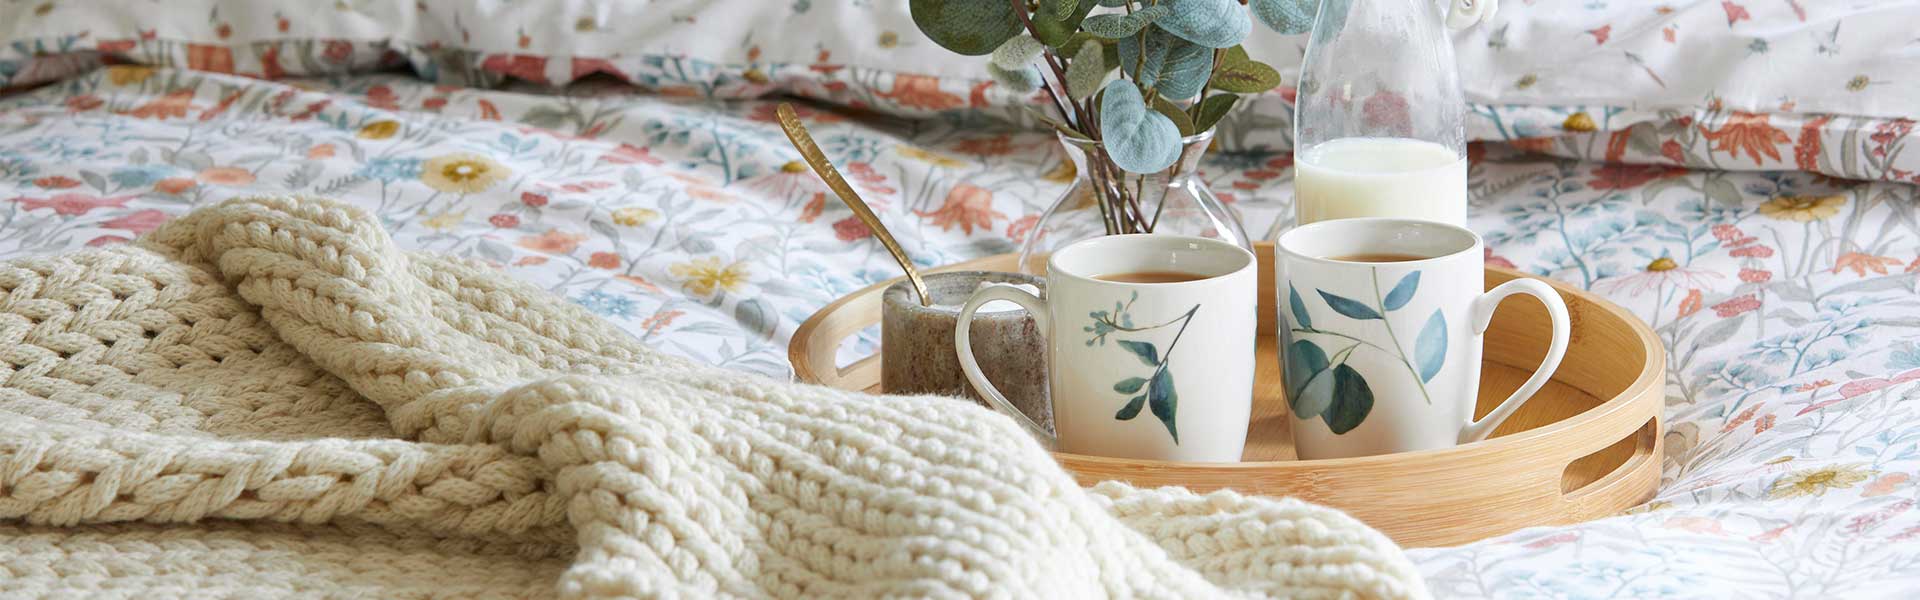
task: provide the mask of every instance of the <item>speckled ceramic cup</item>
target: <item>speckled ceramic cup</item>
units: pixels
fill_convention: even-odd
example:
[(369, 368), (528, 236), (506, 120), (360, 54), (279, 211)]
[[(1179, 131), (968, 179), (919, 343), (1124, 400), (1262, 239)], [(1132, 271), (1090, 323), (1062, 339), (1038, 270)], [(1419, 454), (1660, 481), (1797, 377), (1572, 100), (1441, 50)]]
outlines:
[[(926, 275), (925, 280), (935, 307), (922, 306), (906, 280), (889, 287), (883, 294), (882, 331), (882, 391), (894, 394), (934, 394), (965, 397), (986, 405), (969, 384), (954, 350), (955, 323), (960, 308), (983, 282), (1033, 285), (1044, 290), (1045, 281), (1026, 274), (982, 271), (954, 271)], [(1029, 312), (1016, 309), (1002, 312), (976, 312), (970, 328), (971, 346), (985, 376), (1001, 390), (1012, 404), (1042, 427), (1054, 426), (1046, 366), (1046, 342)]]

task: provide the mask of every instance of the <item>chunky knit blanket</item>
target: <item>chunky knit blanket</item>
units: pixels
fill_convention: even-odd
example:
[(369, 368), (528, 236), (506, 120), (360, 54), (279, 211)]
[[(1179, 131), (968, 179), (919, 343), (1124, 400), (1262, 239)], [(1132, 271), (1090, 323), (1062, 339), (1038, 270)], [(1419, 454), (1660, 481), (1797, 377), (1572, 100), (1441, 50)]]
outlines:
[(399, 251), (373, 218), (351, 207), (321, 200), (274, 198), (233, 201), (192, 212), (130, 245), (0, 263), (0, 594), (80, 596), (675, 597), (1423, 597), (1425, 586), (1397, 547), (1382, 535), (1335, 511), (1293, 501), (1105, 485), (1083, 490), (1012, 422), (956, 399), (881, 397), (778, 382), (698, 365), (650, 351), (582, 310), (477, 265)]

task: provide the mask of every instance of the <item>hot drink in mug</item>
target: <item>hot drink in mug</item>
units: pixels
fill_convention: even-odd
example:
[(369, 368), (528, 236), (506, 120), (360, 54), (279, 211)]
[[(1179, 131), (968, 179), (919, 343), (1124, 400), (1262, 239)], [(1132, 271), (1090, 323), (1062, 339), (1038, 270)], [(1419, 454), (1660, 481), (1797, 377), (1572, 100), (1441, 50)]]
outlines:
[[(962, 369), (981, 396), (1059, 451), (1100, 456), (1178, 461), (1231, 462), (1241, 460), (1251, 411), (1256, 323), (1256, 260), (1248, 250), (1218, 240), (1167, 235), (1137, 234), (1092, 238), (1056, 251), (1048, 259), (1046, 300), (1010, 287), (989, 287), (976, 292), (961, 310), (954, 335)], [(1045, 338), (1055, 431), (1048, 431), (1022, 416), (983, 375), (970, 349), (969, 324), (978, 306), (994, 300), (1012, 300), (1030, 311)]]

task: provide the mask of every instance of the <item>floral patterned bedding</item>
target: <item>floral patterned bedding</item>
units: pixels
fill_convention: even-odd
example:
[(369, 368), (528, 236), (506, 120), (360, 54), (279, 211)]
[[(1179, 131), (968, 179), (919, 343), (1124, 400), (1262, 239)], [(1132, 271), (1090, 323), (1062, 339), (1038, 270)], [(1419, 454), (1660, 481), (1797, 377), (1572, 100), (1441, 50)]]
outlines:
[[(13, 257), (124, 242), (195, 206), (249, 194), (312, 194), (345, 199), (379, 215), (405, 246), (486, 262), (593, 310), (663, 351), (783, 378), (786, 341), (796, 323), (833, 298), (891, 275), (894, 269), (869, 232), (805, 170), (774, 124), (770, 101), (664, 97), (613, 85), (577, 86), (560, 95), (447, 87), (394, 75), (270, 81), (190, 71), (119, 65), (0, 99), (0, 256)], [(1413, 551), (1441, 597), (1900, 597), (1920, 587), (1920, 344), (1920, 220), (1911, 183), (1849, 181), (1796, 171), (1700, 172), (1671, 164), (1605, 164), (1524, 153), (1510, 145), (1475, 145), (1472, 226), (1490, 241), (1490, 260), (1595, 289), (1653, 324), (1670, 350), (1665, 475), (1658, 498), (1621, 516), (1573, 526), (1527, 530), (1472, 545)], [(1073, 175), (1049, 135), (1015, 127), (987, 111), (943, 112), (920, 120), (815, 105), (800, 110), (822, 145), (922, 263), (932, 266), (1011, 250)], [(1291, 155), (1257, 146), (1258, 132), (1285, 126), (1284, 114), (1243, 116), (1207, 163), (1206, 179), (1260, 231), (1288, 210)], [(1775, 124), (1712, 112), (1701, 127), (1742, 141), (1724, 149), (1704, 142), (1692, 150), (1732, 163), (1735, 152), (1791, 153), (1792, 133)], [(1824, 151), (1847, 156), (1896, 156), (1906, 148), (1908, 129), (1834, 139)]]

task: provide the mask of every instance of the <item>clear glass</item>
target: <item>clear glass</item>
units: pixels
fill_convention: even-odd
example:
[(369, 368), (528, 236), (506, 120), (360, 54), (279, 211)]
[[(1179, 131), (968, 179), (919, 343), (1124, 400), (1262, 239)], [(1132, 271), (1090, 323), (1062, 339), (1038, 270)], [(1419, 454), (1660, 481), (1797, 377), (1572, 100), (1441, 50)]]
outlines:
[[(1076, 171), (1074, 184), (1042, 215), (1022, 245), (1019, 260), (1023, 272), (1044, 276), (1051, 251), (1079, 241), (1112, 233), (1097, 198), (1137, 198), (1143, 214), (1148, 215), (1148, 232), (1213, 238), (1231, 242), (1251, 250), (1251, 242), (1237, 214), (1228, 209), (1198, 176), (1199, 164), (1213, 138), (1212, 130), (1181, 139), (1183, 153), (1173, 165), (1161, 172), (1143, 175), (1120, 172), (1117, 168), (1097, 169), (1089, 160), (1105, 160), (1097, 142), (1063, 135), (1059, 137)], [(1120, 177), (1108, 177), (1108, 173), (1120, 173)]]
[(1385, 216), (1426, 219), (1464, 225), (1466, 213), (1465, 106), (1448, 31), (1439, 5), (1431, 0), (1322, 0), (1303, 60), (1295, 118), (1296, 181), (1295, 216), (1299, 225), (1334, 218)]

